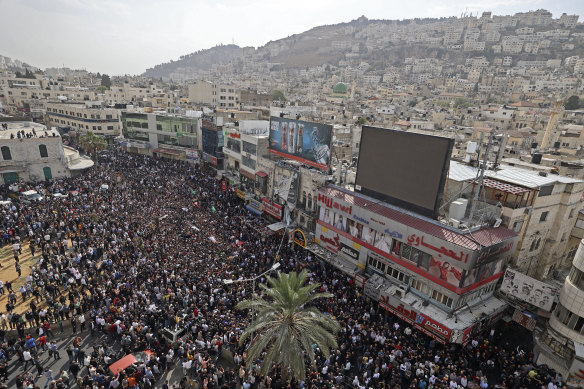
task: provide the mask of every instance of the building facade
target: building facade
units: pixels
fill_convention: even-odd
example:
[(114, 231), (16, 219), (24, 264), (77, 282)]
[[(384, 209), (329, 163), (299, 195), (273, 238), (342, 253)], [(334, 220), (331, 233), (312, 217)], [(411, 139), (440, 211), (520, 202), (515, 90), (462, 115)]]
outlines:
[(88, 102), (82, 103), (51, 102), (46, 104), (46, 120), (47, 126), (63, 129), (68, 129), (83, 133), (90, 131), (97, 135), (101, 135), (107, 137), (113, 137), (121, 135), (120, 111), (116, 109), (104, 107), (101, 102)]
[(62, 139), (57, 130), (47, 130), (44, 125), (28, 122), (7, 122), (8, 130), (0, 132), (0, 180), (3, 184), (8, 185), (19, 182), (31, 182), (69, 177), (93, 166), (91, 159), (80, 156), (76, 150), (63, 146)]
[(198, 118), (164, 113), (148, 113), (132, 111), (122, 111), (122, 125), (125, 141), (122, 145), (130, 152), (151, 155), (180, 160), (197, 161), (199, 157), (200, 143), (200, 124)]
[(315, 231), (314, 244), (309, 247), (316, 255), (332, 263), (354, 278), (358, 286), (363, 287), (365, 295), (379, 302), (383, 308), (409, 322), (442, 343), (467, 343), (475, 332), (491, 324), (501, 316), (506, 304), (494, 297), (493, 292), (517, 243), (517, 234), (506, 228), (481, 228), (464, 232), (460, 230), (336, 186), (329, 185), (319, 189), (316, 201), (319, 207), (319, 215)]
[(539, 364), (546, 364), (561, 373), (567, 380), (569, 387), (584, 387), (584, 261), (584, 241), (581, 241), (574, 257), (571, 270), (565, 280), (559, 296), (559, 301), (551, 315), (546, 330), (536, 335), (535, 362)]

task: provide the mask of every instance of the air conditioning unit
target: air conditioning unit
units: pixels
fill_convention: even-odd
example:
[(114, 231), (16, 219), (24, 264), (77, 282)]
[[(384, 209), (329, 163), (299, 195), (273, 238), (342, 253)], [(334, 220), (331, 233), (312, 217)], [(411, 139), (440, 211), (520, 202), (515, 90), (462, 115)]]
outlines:
[(401, 287), (397, 287), (394, 291), (394, 295), (399, 296), (400, 299), (404, 299), (407, 292), (407, 287), (405, 287), (399, 286)]
[(526, 207), (524, 211), (524, 214), (528, 215), (531, 214), (532, 210), (532, 207)]
[(450, 220), (449, 218), (449, 225), (455, 228), (458, 228), (460, 224), (460, 220), (455, 219), (451, 218)]

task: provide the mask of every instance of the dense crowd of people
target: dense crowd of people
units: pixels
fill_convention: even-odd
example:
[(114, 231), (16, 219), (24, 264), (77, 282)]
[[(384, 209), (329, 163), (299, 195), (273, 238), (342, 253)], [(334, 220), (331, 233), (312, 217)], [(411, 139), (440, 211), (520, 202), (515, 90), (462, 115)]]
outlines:
[[(3, 245), (11, 245), (14, 258), (4, 262), (4, 266), (15, 266), (21, 278), (22, 245), (28, 245), (35, 261), (23, 286), (17, 289), (7, 280), (0, 285), (0, 293), (9, 295), (1, 320), (0, 376), (7, 388), (6, 376), (17, 369), (16, 389), (46, 386), (59, 389), (77, 385), (81, 388), (164, 388), (198, 386), (204, 388), (338, 388), (342, 387), (369, 388), (472, 388), (476, 387), (555, 388), (561, 380), (550, 368), (532, 366), (530, 354), (511, 349), (499, 336), (477, 337), (465, 347), (441, 345), (385, 311), (354, 287), (353, 280), (278, 235), (266, 235), (265, 221), (249, 213), (232, 190), (223, 191), (213, 172), (185, 162), (164, 160), (118, 152), (79, 177), (40, 183), (23, 189), (69, 194), (65, 197), (48, 196), (45, 201), (28, 205), (16, 202), (2, 208)], [(276, 369), (267, 377), (258, 377), (259, 368), (245, 369), (245, 347), (237, 344), (250, 314), (235, 309), (236, 303), (252, 295), (250, 282), (224, 284), (223, 279), (245, 280), (270, 269), (277, 257), (282, 262), (279, 271), (298, 271), (309, 267), (312, 280), (335, 297), (316, 303), (322, 311), (337, 318), (342, 328), (337, 338), (339, 347), (327, 360), (321, 353), (305, 382), (287, 381), (285, 373)], [(115, 374), (109, 366), (124, 355), (149, 350), (146, 357)], [(38, 356), (48, 352), (51, 358), (68, 358), (67, 369), (53, 373)], [(73, 331), (73, 343), (65, 350), (58, 349), (53, 337), (63, 331), (64, 325)], [(180, 367), (183, 379), (169, 382), (165, 372)], [(18, 315), (14, 306), (24, 301), (27, 312)], [(88, 337), (92, 343), (90, 353), (80, 346)], [(180, 329), (186, 329), (176, 340), (172, 335)], [(107, 341), (98, 340), (97, 334), (107, 334)], [(487, 376), (497, 376), (496, 382), (487, 381)], [(118, 352), (111, 345), (118, 344), (122, 351)]]

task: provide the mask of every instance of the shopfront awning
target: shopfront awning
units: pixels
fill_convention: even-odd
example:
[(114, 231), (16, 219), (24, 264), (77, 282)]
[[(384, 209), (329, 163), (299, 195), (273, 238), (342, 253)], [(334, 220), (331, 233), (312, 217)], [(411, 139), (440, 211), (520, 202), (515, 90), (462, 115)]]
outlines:
[(261, 171), (257, 171), (259, 172), (256, 172), (256, 175), (263, 178), (263, 177), (267, 177), (268, 176), (265, 172)]
[(253, 173), (247, 172), (246, 170), (242, 169), (240, 169), (240, 173), (247, 178), (253, 181), (255, 181), (255, 177)]
[(272, 231), (277, 232), (282, 230), (286, 228), (286, 224), (283, 222), (279, 222), (275, 223), (268, 225), (268, 228)]
[(174, 155), (178, 155), (186, 153), (184, 151), (167, 149), (153, 149), (153, 152), (170, 154)]

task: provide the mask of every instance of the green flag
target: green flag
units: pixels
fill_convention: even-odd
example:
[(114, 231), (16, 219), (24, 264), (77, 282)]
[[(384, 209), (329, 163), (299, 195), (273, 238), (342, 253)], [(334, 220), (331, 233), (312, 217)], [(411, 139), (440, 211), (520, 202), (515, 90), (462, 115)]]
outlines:
[(191, 187), (190, 189), (189, 187), (191, 194), (195, 195), (196, 193)]
[(211, 209), (214, 214), (216, 211), (215, 207), (213, 205)]

